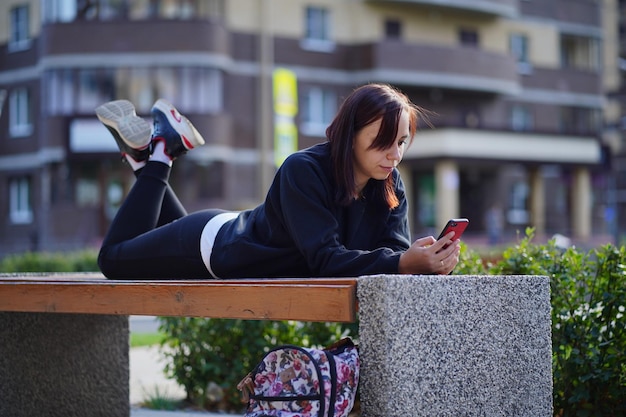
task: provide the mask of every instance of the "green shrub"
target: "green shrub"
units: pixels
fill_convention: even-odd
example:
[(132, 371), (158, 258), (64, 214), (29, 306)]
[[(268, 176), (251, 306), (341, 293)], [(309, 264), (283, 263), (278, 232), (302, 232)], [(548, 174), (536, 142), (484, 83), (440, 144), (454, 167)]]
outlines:
[(551, 285), (553, 372), (553, 392), (555, 415), (563, 417), (576, 416), (591, 416), (595, 417), (622, 416), (626, 414), (626, 336), (624, 314), (626, 303), (626, 248), (609, 245), (583, 253), (572, 247), (563, 249), (556, 246), (554, 240), (542, 245), (532, 245), (533, 231), (528, 229), (527, 235), (519, 244), (505, 250), (501, 260), (490, 268), (489, 274), (518, 275), (545, 275), (550, 277)]
[(462, 242), (461, 245), (461, 251), (458, 264), (453, 272), (453, 275), (483, 275), (487, 274), (487, 269), (490, 264), (480, 257), (477, 252), (469, 250), (466, 244)]
[(10, 255), (4, 258), (0, 262), (0, 272), (5, 273), (34, 272), (92, 272), (99, 271), (97, 263), (97, 252), (93, 249), (73, 252), (58, 252), (54, 253), (50, 252), (27, 252), (20, 254)]
[[(271, 347), (282, 344), (294, 344), (304, 346), (325, 346), (350, 333), (339, 324), (333, 323), (305, 323), (293, 321), (267, 321), (160, 317), (160, 330), (167, 335), (163, 342), (161, 351), (167, 359), (165, 373), (184, 387), (187, 395), (187, 401), (193, 405), (208, 409), (220, 409), (224, 411), (242, 411), (241, 395), (235, 386), (248, 373)], [(224, 398), (217, 404), (207, 398), (207, 388), (212, 381), (224, 390)]]

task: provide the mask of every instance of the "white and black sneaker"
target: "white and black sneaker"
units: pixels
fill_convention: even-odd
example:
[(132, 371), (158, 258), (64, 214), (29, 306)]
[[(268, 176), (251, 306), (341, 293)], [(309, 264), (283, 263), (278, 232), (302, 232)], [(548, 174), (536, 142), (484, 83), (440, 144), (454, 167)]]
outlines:
[(115, 100), (104, 104), (96, 108), (95, 112), (98, 118), (107, 128), (112, 133), (123, 156), (131, 156), (136, 162), (147, 161), (150, 155), (151, 132), (152, 130), (149, 122), (138, 116), (132, 103), (127, 100)]
[(172, 104), (164, 99), (159, 99), (154, 104), (151, 111), (153, 118), (153, 126), (152, 141), (157, 141), (161, 140), (165, 142), (165, 153), (173, 160), (184, 154), (188, 151), (205, 143), (204, 139), (188, 119), (180, 114)]

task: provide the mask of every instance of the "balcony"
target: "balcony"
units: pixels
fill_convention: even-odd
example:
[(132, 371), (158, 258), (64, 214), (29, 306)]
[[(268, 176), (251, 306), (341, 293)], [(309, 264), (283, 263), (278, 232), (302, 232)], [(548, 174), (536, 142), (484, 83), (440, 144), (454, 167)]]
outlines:
[(556, 20), (563, 24), (579, 25), (593, 27), (601, 27), (601, 9), (603, 6), (598, 2), (590, 0), (557, 0), (555, 1), (526, 1), (520, 2), (520, 10), (523, 15), (531, 16)]
[(517, 62), (511, 55), (488, 52), (476, 48), (452, 47), (438, 45), (412, 44), (391, 40), (382, 40), (378, 42), (359, 45), (337, 45), (333, 53), (320, 53), (302, 49), (298, 43), (290, 39), (275, 38), (275, 62), (296, 68), (310, 80), (326, 81), (333, 77), (341, 82), (354, 83), (377, 81), (409, 86), (448, 89), (496, 94), (516, 94), (520, 92), (520, 83)]
[(553, 135), (527, 132), (523, 133), (500, 131), (492, 131), (450, 128), (441, 128), (420, 131), (404, 156), (404, 160), (430, 160), (440, 158), (451, 158), (472, 159), (480, 161), (505, 161), (523, 163), (597, 165), (601, 163), (603, 155), (600, 142), (593, 136), (581, 136)]
[(435, 45), (413, 45), (392, 41), (384, 41), (360, 47), (360, 57), (356, 73), (363, 73), (363, 77), (405, 85), (450, 89), (498, 94), (515, 94), (519, 92), (520, 83), (515, 59), (511, 55), (493, 53), (474, 48), (450, 47)]
[(40, 51), (42, 57), (77, 55), (102, 54), (114, 53), (123, 54), (150, 53), (154, 54), (172, 52), (230, 55), (230, 43), (228, 31), (220, 24), (205, 20), (148, 20), (144, 21), (109, 21), (105, 22), (87, 21), (78, 21), (67, 23), (45, 24), (42, 29)]
[(495, 17), (515, 17), (518, 13), (518, 0), (369, 0), (373, 2), (384, 3), (393, 3), (412, 4), (425, 6), (442, 8), (460, 11), (477, 13)]
[(556, 94), (574, 94), (595, 97), (598, 103), (602, 102), (602, 75), (600, 71), (588, 71), (565, 68), (556, 69), (538, 68), (534, 68), (532, 74), (524, 77), (523, 86), (525, 90), (533, 90), (552, 91)]

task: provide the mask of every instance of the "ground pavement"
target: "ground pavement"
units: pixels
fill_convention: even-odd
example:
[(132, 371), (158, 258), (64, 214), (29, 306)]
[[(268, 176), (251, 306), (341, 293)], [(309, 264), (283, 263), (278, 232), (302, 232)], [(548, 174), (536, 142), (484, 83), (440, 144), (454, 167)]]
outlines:
[[(162, 398), (179, 399), (185, 398), (184, 388), (171, 379), (166, 378), (164, 374), (165, 361), (157, 346), (143, 347), (131, 348), (129, 360), (130, 370), (130, 393), (131, 417), (223, 417), (227, 416), (238, 417), (231, 415), (205, 412), (189, 411), (163, 411), (146, 409), (141, 407), (141, 403), (147, 399), (158, 397)], [(157, 332), (158, 324), (156, 317), (144, 316), (131, 316), (129, 323), (131, 332), (145, 333)]]

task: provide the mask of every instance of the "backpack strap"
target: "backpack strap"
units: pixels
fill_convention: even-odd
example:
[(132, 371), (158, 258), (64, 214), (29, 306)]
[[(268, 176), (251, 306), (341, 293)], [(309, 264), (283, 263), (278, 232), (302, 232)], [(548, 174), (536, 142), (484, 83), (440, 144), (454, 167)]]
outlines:
[(250, 395), (254, 393), (254, 382), (252, 378), (252, 374), (250, 371), (237, 385), (237, 389), (242, 392), (242, 396), (241, 403), (248, 403), (250, 399)]

